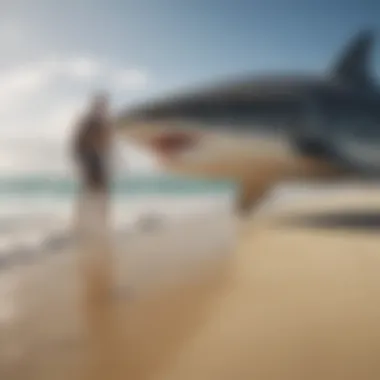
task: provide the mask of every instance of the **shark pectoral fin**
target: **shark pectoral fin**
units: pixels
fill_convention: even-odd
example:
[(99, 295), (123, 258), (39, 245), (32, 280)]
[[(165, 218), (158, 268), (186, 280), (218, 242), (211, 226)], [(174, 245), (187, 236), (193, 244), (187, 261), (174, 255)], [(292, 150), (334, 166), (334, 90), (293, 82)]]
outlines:
[(240, 187), (240, 194), (237, 204), (239, 211), (248, 211), (256, 204), (262, 201), (270, 190), (285, 181), (320, 180), (344, 177), (347, 174), (331, 165), (323, 160), (318, 159), (306, 158), (301, 156), (291, 159), (258, 161), (256, 167), (252, 168), (251, 172), (241, 176), (239, 181)]

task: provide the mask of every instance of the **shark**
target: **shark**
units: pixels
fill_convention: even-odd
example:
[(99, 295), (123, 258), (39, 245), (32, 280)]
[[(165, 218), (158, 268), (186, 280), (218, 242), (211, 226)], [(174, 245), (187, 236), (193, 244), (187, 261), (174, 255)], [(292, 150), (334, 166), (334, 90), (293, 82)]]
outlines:
[(336, 57), (322, 73), (293, 74), (285, 73), (235, 75), (228, 78), (216, 79), (207, 84), (150, 99), (122, 110), (117, 118), (120, 133), (132, 142), (152, 152), (163, 167), (171, 173), (199, 178), (231, 180), (238, 184), (239, 192), (237, 206), (240, 210), (249, 210), (272, 188), (282, 182), (306, 180), (328, 181), (346, 178), (368, 179), (380, 176), (380, 94), (372, 66), (375, 35), (374, 30), (362, 30), (352, 36)]

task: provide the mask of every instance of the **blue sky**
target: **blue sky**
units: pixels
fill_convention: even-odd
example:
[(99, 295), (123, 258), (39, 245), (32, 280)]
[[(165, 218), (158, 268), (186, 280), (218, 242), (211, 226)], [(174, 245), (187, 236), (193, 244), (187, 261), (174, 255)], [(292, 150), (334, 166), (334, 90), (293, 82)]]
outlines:
[[(94, 88), (105, 87), (112, 93), (116, 107), (161, 93), (234, 73), (280, 71), (321, 71), (327, 68), (348, 38), (360, 28), (375, 27), (380, 34), (380, 3), (376, 1), (274, 0), (149, 0), (68, 0), (64, 1), (46, 0), (4, 0), (0, 6), (0, 75), (3, 85), (0, 91), (0, 140), (35, 138), (58, 141), (67, 130), (67, 124), (81, 108), (86, 97)], [(380, 64), (380, 42), (376, 49), (375, 64), (378, 75)], [(12, 162), (4, 156), (0, 162)]]

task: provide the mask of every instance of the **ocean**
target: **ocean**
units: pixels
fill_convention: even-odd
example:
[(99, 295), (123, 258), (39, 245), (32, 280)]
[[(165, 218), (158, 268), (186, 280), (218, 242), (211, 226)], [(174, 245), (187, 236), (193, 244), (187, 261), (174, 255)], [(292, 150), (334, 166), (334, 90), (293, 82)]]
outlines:
[[(73, 243), (72, 220), (78, 188), (78, 183), (72, 178), (51, 174), (34, 174), (36, 175), (10, 176), (0, 178), (0, 276), (2, 271), (29, 264), (37, 260), (45, 252), (54, 252), (68, 247)], [(184, 216), (199, 215), (213, 209), (220, 210), (230, 208), (237, 193), (236, 184), (226, 181), (197, 180), (160, 175), (151, 176), (129, 175), (124, 177), (120, 176), (112, 183), (112, 222), (116, 234), (124, 234), (142, 221), (153, 217), (171, 222)]]

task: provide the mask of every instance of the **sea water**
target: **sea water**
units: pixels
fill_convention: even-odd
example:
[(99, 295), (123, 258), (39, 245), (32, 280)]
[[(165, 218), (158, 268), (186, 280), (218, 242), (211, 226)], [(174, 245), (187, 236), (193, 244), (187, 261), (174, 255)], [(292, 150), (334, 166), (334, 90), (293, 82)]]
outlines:
[[(73, 244), (72, 224), (76, 198), (78, 194), (78, 183), (72, 178), (56, 175), (36, 175), (0, 178), (0, 273), (18, 267), (40, 260), (50, 253), (63, 250)], [(149, 218), (166, 223), (174, 223), (185, 216), (189, 218), (193, 216), (206, 215), (210, 210), (228, 211), (236, 194), (236, 186), (229, 182), (186, 179), (167, 176), (134, 176), (117, 177), (112, 186), (111, 197), (112, 223), (115, 236), (124, 236), (145, 223), (138, 223)]]

